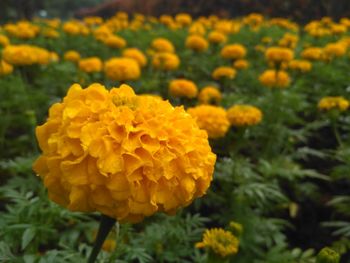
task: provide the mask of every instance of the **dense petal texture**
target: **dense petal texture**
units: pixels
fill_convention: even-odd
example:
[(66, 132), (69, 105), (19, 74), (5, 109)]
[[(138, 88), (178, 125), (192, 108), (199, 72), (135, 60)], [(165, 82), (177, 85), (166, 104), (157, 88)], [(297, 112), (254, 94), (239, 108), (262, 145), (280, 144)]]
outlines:
[(151, 96), (137, 96), (129, 86), (123, 85), (119, 88), (114, 88), (109, 91), (102, 85), (93, 84), (84, 90), (76, 83), (69, 90), (63, 102), (54, 104), (50, 109), (47, 121), (36, 129), (36, 135), (43, 153), (35, 162), (33, 168), (41, 176), (47, 189), (51, 200), (74, 211), (97, 211), (124, 222), (136, 222), (159, 211), (173, 213), (179, 208), (190, 204), (194, 198), (202, 196), (210, 185), (216, 156), (211, 151), (206, 132), (200, 129), (193, 118), (180, 107), (172, 107), (170, 103)]

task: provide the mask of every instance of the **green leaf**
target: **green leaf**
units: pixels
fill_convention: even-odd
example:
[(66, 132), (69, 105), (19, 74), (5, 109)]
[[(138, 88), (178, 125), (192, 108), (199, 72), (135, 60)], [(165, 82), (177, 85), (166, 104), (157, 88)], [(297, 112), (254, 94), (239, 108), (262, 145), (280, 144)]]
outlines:
[(22, 236), (22, 240), (21, 249), (24, 250), (33, 239), (34, 238), (36, 233), (35, 228), (31, 227), (31, 228), (26, 229), (23, 234)]

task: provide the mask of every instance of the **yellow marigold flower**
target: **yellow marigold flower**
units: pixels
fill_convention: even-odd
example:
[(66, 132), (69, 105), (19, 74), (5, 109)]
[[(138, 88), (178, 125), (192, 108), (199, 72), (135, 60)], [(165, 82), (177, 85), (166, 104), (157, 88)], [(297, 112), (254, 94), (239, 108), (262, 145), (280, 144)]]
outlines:
[(79, 61), (79, 69), (87, 73), (100, 72), (102, 69), (103, 64), (100, 58), (96, 57), (92, 57), (88, 58), (82, 59)]
[(135, 80), (139, 78), (141, 74), (140, 68), (139, 65), (136, 60), (135, 60), (131, 58), (112, 58), (105, 62), (105, 66), (104, 70), (107, 77), (112, 80), (116, 81), (120, 81)]
[(335, 35), (339, 35), (343, 34), (347, 32), (347, 27), (345, 25), (339, 24), (333, 24), (331, 27), (331, 32)]
[(207, 229), (204, 233), (202, 242), (197, 243), (196, 246), (198, 248), (206, 248), (210, 250), (216, 254), (222, 257), (227, 257), (231, 255), (237, 254), (238, 251), (239, 241), (232, 233), (223, 229), (219, 228), (214, 228), (212, 229)]
[(266, 70), (266, 71), (262, 73), (259, 77), (259, 80), (261, 83), (263, 85), (270, 88), (284, 88), (290, 85), (290, 78), (287, 72), (286, 72), (282, 70), (278, 71), (274, 70)]
[(160, 22), (161, 23), (167, 26), (168, 26), (174, 23), (174, 19), (171, 16), (167, 15), (161, 15), (159, 20)]
[(48, 38), (54, 38), (52, 39), (59, 38), (59, 32), (56, 30), (52, 28), (44, 28), (41, 32), (42, 35)]
[(277, 47), (269, 47), (265, 52), (265, 57), (267, 60), (267, 61), (279, 64), (283, 62), (288, 62), (294, 58), (294, 53), (291, 49), (287, 48)]
[(262, 118), (262, 112), (257, 108), (253, 106), (249, 105), (235, 105), (233, 106), (227, 110), (227, 117), (229, 121), (232, 126), (240, 127), (249, 126), (255, 125), (261, 122)]
[(296, 47), (298, 40), (299, 42), (299, 37), (296, 35), (288, 33), (287, 33), (278, 41), (279, 46), (287, 48), (293, 49)]
[(104, 41), (104, 45), (105, 43), (108, 47), (115, 48), (123, 48), (125, 47), (127, 43), (126, 43), (125, 39), (122, 38), (118, 36), (114, 35), (109, 35)]
[(80, 60), (81, 56), (80, 55), (77, 51), (71, 50), (70, 50), (64, 53), (64, 60), (70, 61), (76, 63)]
[(217, 138), (224, 137), (228, 130), (230, 126), (230, 124), (227, 118), (225, 108), (209, 105), (200, 105), (189, 109), (188, 108), (187, 112), (196, 119), (198, 126), (203, 129), (208, 133), (208, 137), (213, 139)]
[(301, 56), (303, 59), (314, 60), (321, 60), (323, 57), (323, 52), (322, 48), (316, 47), (308, 47), (302, 51)]
[(10, 44), (10, 42), (7, 36), (3, 35), (0, 34), (0, 45), (4, 47), (5, 47)]
[(233, 62), (233, 67), (236, 69), (240, 70), (248, 68), (249, 64), (249, 62), (248, 61), (243, 59), (240, 59)]
[(236, 71), (232, 67), (222, 66), (217, 68), (212, 72), (212, 75), (213, 79), (217, 80), (225, 78), (230, 79), (234, 79), (236, 75)]
[(188, 30), (189, 34), (194, 35), (198, 35), (202, 36), (205, 35), (206, 31), (205, 27), (201, 23), (197, 22), (193, 24), (192, 24)]
[(324, 54), (326, 58), (331, 58), (329, 59), (336, 57), (340, 57), (345, 55), (347, 50), (347, 46), (341, 43), (328, 43), (323, 49)]
[(123, 222), (139, 222), (146, 216), (150, 216), (158, 211), (173, 213), (179, 208), (189, 205), (194, 199), (205, 194), (211, 182), (216, 156), (211, 151), (205, 131), (199, 129), (194, 119), (184, 111), (183, 107), (172, 107), (169, 102), (149, 97), (136, 96), (131, 87), (126, 85), (108, 90), (100, 84), (93, 84), (83, 90), (78, 84), (74, 84), (69, 90), (62, 102), (54, 104), (50, 109), (47, 122), (36, 128), (36, 134), (42, 154), (34, 163), (33, 168), (43, 181), (51, 200), (73, 211), (91, 212), (97, 211)]
[(174, 53), (175, 49), (172, 43), (168, 40), (164, 38), (157, 38), (153, 40), (151, 44), (152, 48), (156, 50), (158, 52), (165, 52)]
[(116, 240), (114, 239), (106, 239), (103, 244), (102, 246), (102, 250), (106, 251), (107, 252), (113, 252), (115, 249), (117, 245)]
[(228, 45), (222, 48), (221, 53), (220, 52), (222, 58), (229, 59), (234, 59), (232, 60), (240, 59), (244, 58), (246, 55), (246, 49), (243, 45), (237, 44), (230, 44), (232, 45)]
[(257, 51), (263, 53), (266, 51), (266, 47), (262, 45), (257, 45), (253, 48)]
[(7, 45), (3, 50), (2, 55), (4, 60), (8, 63), (14, 65), (23, 66), (28, 65), (39, 64), (44, 65), (49, 63), (50, 61), (50, 53), (46, 50), (42, 48), (36, 46), (28, 45)]
[(103, 23), (103, 19), (102, 17), (94, 16), (87, 16), (89, 17), (84, 17), (83, 21), (85, 21), (83, 22), (89, 26), (92, 26), (99, 25)]
[(89, 33), (89, 29), (84, 25), (78, 21), (69, 21), (65, 23), (64, 23), (63, 27), (63, 31), (68, 34), (71, 35), (88, 35)]
[(49, 52), (50, 62), (58, 62), (59, 60), (59, 55), (55, 52)]
[(179, 58), (176, 54), (172, 53), (163, 52), (159, 53), (156, 53), (153, 57), (152, 62), (152, 66), (158, 69), (169, 71), (175, 70), (179, 67), (180, 63), (180, 59)]
[(337, 97), (325, 97), (320, 100), (318, 104), (318, 108), (321, 110), (326, 110), (337, 109), (341, 111), (344, 111), (348, 109), (349, 107), (349, 101), (343, 97), (339, 96)]
[(293, 70), (297, 70), (304, 73), (310, 71), (312, 68), (312, 63), (306, 60), (293, 60), (289, 62), (288, 67)]
[(227, 39), (226, 35), (218, 31), (213, 31), (209, 33), (208, 38), (209, 42), (212, 43), (217, 44), (224, 43), (228, 40)]
[(94, 30), (93, 33), (94, 37), (98, 40), (102, 42), (106, 41), (104, 40), (106, 39), (112, 35), (114, 35), (113, 34), (110, 28), (105, 25), (102, 25)]
[(192, 17), (188, 14), (184, 13), (180, 13), (175, 16), (175, 20), (179, 25), (183, 26), (187, 26), (191, 24), (192, 22)]
[(208, 49), (208, 43), (206, 39), (198, 35), (191, 35), (187, 37), (186, 42), (185, 44), (187, 48), (191, 49), (198, 52), (202, 52)]
[(13, 67), (12, 65), (7, 63), (6, 61), (2, 60), (0, 60), (0, 76), (8, 75), (12, 73), (13, 71)]
[(144, 55), (142, 51), (136, 48), (128, 48), (124, 50), (122, 54), (123, 57), (130, 58), (134, 59), (138, 63), (140, 67), (144, 67), (147, 63), (147, 59), (145, 55)]
[(261, 40), (262, 43), (267, 44), (269, 44), (274, 40), (270, 37), (263, 37)]
[(32, 24), (32, 23), (25, 21), (20, 21), (16, 24), (8, 24), (4, 26), (4, 30), (9, 34), (18, 38), (25, 39), (30, 39), (35, 38), (38, 34), (40, 30), (41, 29), (37, 26)]
[(206, 86), (199, 92), (198, 99), (201, 104), (219, 104), (222, 98), (221, 92), (220, 92), (218, 88), (211, 86)]
[(174, 79), (176, 80), (172, 80), (169, 85), (169, 92), (172, 96), (177, 97), (195, 98), (197, 95), (198, 91), (197, 87), (195, 83), (189, 80), (183, 79)]

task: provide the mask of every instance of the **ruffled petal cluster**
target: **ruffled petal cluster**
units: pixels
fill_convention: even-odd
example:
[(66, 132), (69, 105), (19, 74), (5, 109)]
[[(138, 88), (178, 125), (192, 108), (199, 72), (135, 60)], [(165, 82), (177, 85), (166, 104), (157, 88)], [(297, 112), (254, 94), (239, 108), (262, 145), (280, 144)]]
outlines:
[(321, 110), (325, 110), (327, 111), (333, 109), (337, 109), (341, 111), (344, 111), (348, 109), (350, 105), (350, 102), (346, 99), (345, 98), (340, 96), (335, 96), (337, 97), (325, 97), (320, 100), (318, 104), (318, 108)]
[(87, 73), (90, 73), (99, 72), (102, 70), (103, 64), (100, 58), (96, 57), (88, 57), (90, 58), (85, 58), (80, 60), (78, 66), (79, 64), (79, 69)]
[(42, 178), (51, 200), (73, 211), (97, 211), (124, 222), (136, 222), (159, 211), (173, 213), (179, 208), (190, 204), (194, 198), (204, 195), (211, 182), (216, 156), (211, 151), (206, 132), (200, 129), (193, 118), (180, 107), (172, 107), (169, 102), (150, 96), (137, 96), (129, 86), (123, 85), (119, 88), (113, 88), (109, 91), (101, 84), (93, 84), (84, 90), (76, 83), (69, 90), (62, 102), (54, 104), (50, 109), (47, 121), (36, 129), (36, 134), (42, 154), (33, 165), (34, 170)]
[(37, 64), (44, 65), (48, 64), (50, 61), (50, 52), (45, 49), (35, 46), (22, 44), (24, 45), (9, 45), (4, 48), (2, 52), (3, 60), (12, 65), (24, 66)]
[(198, 91), (197, 87), (195, 83), (189, 80), (183, 79), (174, 79), (176, 80), (172, 80), (169, 85), (169, 93), (174, 97), (178, 97), (195, 98), (197, 95)]
[(137, 80), (140, 77), (141, 73), (140, 67), (136, 60), (129, 58), (124, 57), (122, 58), (112, 58), (105, 62), (105, 65), (104, 70), (107, 77), (112, 80), (117, 81)]
[(240, 127), (249, 126), (255, 125), (261, 122), (262, 118), (262, 114), (261, 110), (253, 106), (249, 105), (235, 105), (233, 106), (227, 110), (227, 117), (229, 121), (232, 126)]
[(266, 71), (262, 73), (259, 77), (259, 80), (261, 83), (263, 85), (270, 88), (285, 88), (289, 86), (290, 82), (290, 78), (287, 72), (282, 70), (277, 71), (275, 70), (266, 70)]
[(212, 139), (223, 137), (225, 136), (230, 126), (230, 124), (227, 118), (225, 109), (221, 107), (214, 106), (208, 105), (201, 105), (188, 109), (187, 112), (195, 118), (200, 128), (205, 130), (208, 134), (209, 138), (214, 138)]
[(198, 99), (201, 104), (219, 104), (222, 98), (222, 95), (218, 88), (211, 86), (207, 86), (203, 88), (202, 88), (198, 96)]

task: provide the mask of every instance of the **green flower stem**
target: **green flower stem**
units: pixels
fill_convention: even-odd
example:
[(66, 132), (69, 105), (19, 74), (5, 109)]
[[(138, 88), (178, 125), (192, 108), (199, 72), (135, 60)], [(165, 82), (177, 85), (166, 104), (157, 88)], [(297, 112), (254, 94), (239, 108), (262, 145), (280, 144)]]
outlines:
[(101, 219), (99, 228), (98, 232), (93, 249), (88, 260), (88, 263), (94, 263), (98, 255), (105, 240), (113, 226), (115, 225), (116, 221), (115, 219), (105, 215), (101, 215)]

